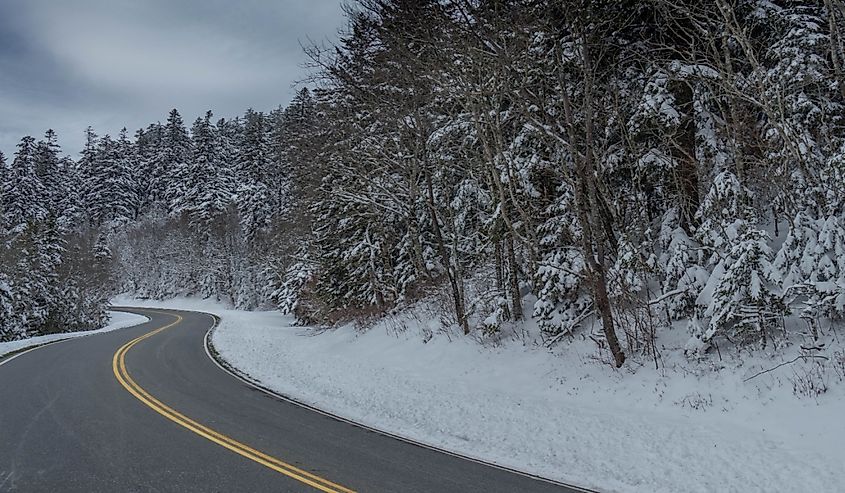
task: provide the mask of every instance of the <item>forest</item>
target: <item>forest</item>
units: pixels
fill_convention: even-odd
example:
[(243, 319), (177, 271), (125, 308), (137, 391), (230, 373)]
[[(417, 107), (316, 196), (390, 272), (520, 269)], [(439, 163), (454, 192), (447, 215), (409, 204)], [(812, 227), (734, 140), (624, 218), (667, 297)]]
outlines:
[(467, 337), (498, 337), (533, 319), (548, 347), (585, 335), (619, 368), (627, 359), (656, 360), (658, 335), (671, 330), (688, 332), (687, 356), (705, 358), (721, 345), (760, 350), (775, 348), (794, 336), (814, 339), (842, 321), (845, 311), (845, 6), (840, 0), (357, 0), (346, 7), (347, 20), (336, 45), (308, 45), (310, 75), (288, 106), (223, 119), (206, 112), (188, 126), (177, 110), (138, 131), (99, 135), (88, 127), (83, 149), (69, 158), (50, 129), (39, 139), (26, 135), (0, 164), (0, 342), (47, 333), (84, 330), (102, 324), (110, 298), (119, 293), (154, 299), (187, 296), (218, 299), (241, 309), (272, 308), (295, 314), (302, 324), (364, 323), (427, 301), (436, 304), (442, 324)]

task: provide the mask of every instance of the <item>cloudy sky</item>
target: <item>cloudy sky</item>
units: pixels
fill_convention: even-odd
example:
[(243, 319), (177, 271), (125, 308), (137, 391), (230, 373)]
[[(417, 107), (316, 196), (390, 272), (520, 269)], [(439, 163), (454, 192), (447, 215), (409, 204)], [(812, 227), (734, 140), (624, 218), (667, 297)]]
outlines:
[(125, 125), (131, 132), (151, 122), (165, 119), (170, 108), (178, 108), (187, 124), (209, 108), (218, 116), (236, 116), (249, 107), (265, 111), (290, 101), (296, 83), (308, 74), (302, 65), (306, 60), (300, 45), (315, 42), (333, 42), (344, 22), (339, 0), (0, 0), (0, 149), (10, 157), (21, 136), (29, 134), (40, 138), (48, 127), (57, 131), (65, 152), (77, 158), (85, 126), (92, 125), (98, 134), (115, 133)]

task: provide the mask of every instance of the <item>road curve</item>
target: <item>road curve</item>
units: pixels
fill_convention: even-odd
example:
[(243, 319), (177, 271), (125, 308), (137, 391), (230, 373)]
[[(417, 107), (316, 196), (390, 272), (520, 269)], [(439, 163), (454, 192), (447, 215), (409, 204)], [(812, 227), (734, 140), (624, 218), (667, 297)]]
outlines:
[(215, 319), (204, 313), (126, 308), (151, 319), (146, 323), (131, 328), (50, 344), (0, 365), (0, 491), (32, 492), (172, 492), (354, 491), (367, 492), (580, 492), (393, 439), (269, 396), (222, 371), (206, 354), (203, 339)]

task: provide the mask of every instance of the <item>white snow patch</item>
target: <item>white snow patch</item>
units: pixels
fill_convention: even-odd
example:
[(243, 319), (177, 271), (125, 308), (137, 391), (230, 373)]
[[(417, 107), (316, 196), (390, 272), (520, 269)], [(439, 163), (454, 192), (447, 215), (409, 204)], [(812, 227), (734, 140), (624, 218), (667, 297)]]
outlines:
[[(490, 348), (464, 338), (451, 338), (437, 332), (424, 344), (418, 334), (436, 326), (436, 322), (410, 318), (381, 324), (363, 334), (350, 327), (326, 331), (291, 326), (293, 320), (274, 312), (233, 311), (213, 302), (182, 299), (165, 302), (121, 301), (128, 305), (201, 310), (221, 316), (221, 324), (212, 337), (216, 349), (230, 363), (272, 389), (328, 411), (395, 434), (543, 476), (605, 491), (659, 492), (758, 491), (835, 491), (841, 488), (845, 463), (844, 385), (834, 385), (815, 399), (794, 397), (789, 381), (799, 370), (790, 365), (743, 383), (743, 379), (777, 362), (759, 361), (728, 368), (678, 361), (664, 362), (661, 370), (634, 364), (619, 372), (597, 361), (593, 342), (576, 340), (554, 351), (511, 340)], [(687, 340), (686, 331), (678, 330), (678, 345)]]
[(114, 311), (109, 311), (109, 323), (104, 327), (94, 330), (52, 334), (34, 337), (21, 340), (6, 342), (0, 342), (0, 358), (7, 354), (40, 345), (61, 340), (86, 336), (138, 325), (147, 322), (149, 318), (139, 315), (130, 313)]

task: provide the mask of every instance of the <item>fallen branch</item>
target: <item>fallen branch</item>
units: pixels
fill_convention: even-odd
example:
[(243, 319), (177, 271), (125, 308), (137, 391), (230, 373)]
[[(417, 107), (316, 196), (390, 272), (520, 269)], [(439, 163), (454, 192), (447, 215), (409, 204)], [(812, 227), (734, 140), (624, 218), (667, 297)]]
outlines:
[(648, 306), (660, 303), (668, 298), (687, 292), (690, 288), (684, 288), (682, 289), (677, 289), (666, 293), (655, 299), (650, 300), (647, 302)]
[(788, 364), (792, 364), (801, 359), (805, 359), (809, 358), (829, 360), (829, 358), (825, 356), (817, 355), (801, 355), (790, 361), (784, 362), (775, 366), (775, 367), (765, 370), (759, 372), (743, 380), (744, 383), (756, 377), (761, 375), (775, 370), (779, 368)]
[(569, 326), (566, 330), (563, 330), (559, 333), (554, 335), (552, 338), (545, 342), (546, 347), (550, 348), (566, 335), (572, 335), (575, 329), (585, 320), (594, 314), (596, 312), (593, 310), (587, 310), (576, 318)]

